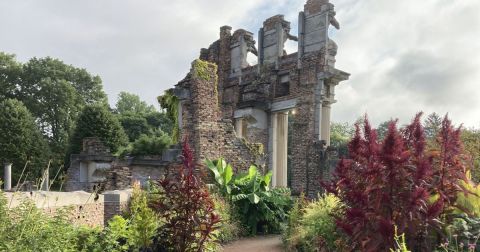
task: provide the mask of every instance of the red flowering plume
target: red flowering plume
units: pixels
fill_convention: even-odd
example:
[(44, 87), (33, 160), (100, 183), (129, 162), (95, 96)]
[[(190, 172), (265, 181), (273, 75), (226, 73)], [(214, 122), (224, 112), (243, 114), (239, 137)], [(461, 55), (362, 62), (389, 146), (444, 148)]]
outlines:
[(213, 232), (216, 228), (220, 220), (218, 215), (215, 213), (214, 204), (204, 183), (194, 174), (194, 155), (186, 140), (182, 143), (183, 149), (183, 166), (179, 165), (173, 175), (158, 181), (160, 196), (152, 203), (152, 207), (166, 223), (159, 232), (158, 240), (162, 242), (164, 247), (172, 248), (176, 251), (204, 251), (204, 247), (207, 241), (212, 238)]
[[(382, 143), (378, 140), (376, 130), (372, 129), (366, 117), (362, 128), (357, 123), (355, 135), (349, 144), (349, 159), (343, 159), (337, 165), (332, 182), (324, 184), (327, 190), (337, 195), (348, 207), (344, 218), (337, 220), (338, 227), (344, 230), (362, 251), (386, 251), (393, 246), (393, 231), (396, 224), (399, 233), (406, 233), (410, 248), (418, 251), (426, 251), (430, 249), (425, 241), (429, 237), (433, 237), (428, 233), (433, 231), (439, 217), (452, 205), (459, 190), (458, 183), (464, 176), (464, 171), (462, 166), (461, 149), (459, 138), (459, 130), (454, 130), (449, 120), (446, 118), (439, 136), (440, 151), (434, 152), (426, 149), (426, 144), (424, 130), (421, 124), (421, 112), (415, 116), (410, 125), (401, 130), (397, 130), (397, 121), (391, 121), (388, 126), (388, 131)], [(437, 200), (430, 205), (429, 201), (432, 195), (437, 195)]]

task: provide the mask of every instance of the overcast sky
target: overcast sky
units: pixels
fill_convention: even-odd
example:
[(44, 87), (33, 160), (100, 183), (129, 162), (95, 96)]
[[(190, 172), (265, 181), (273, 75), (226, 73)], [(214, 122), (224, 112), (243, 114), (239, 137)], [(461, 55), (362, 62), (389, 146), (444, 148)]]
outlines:
[[(25, 61), (32, 57), (52, 56), (101, 76), (111, 104), (115, 103), (118, 92), (125, 91), (135, 93), (151, 104), (156, 104), (156, 97), (182, 79), (190, 67), (191, 61), (198, 57), (200, 48), (206, 47), (218, 38), (219, 26), (230, 25), (233, 29), (244, 28), (257, 34), (264, 20), (276, 14), (285, 14), (286, 19), (292, 22), (293, 32), (296, 32), (298, 12), (303, 9), (304, 0), (118, 0), (21, 0), (0, 0), (0, 51), (17, 54), (18, 60)], [(406, 123), (417, 111), (449, 113), (456, 124), (463, 123), (467, 126), (480, 127), (480, 0), (331, 0), (335, 5), (341, 29), (331, 35), (338, 45), (337, 68), (352, 74), (350, 80), (341, 83), (336, 92), (338, 103), (333, 106), (332, 119), (339, 122), (352, 122), (366, 112), (375, 124), (394, 117)], [(290, 42), (287, 46), (288, 53), (295, 50), (296, 45)]]

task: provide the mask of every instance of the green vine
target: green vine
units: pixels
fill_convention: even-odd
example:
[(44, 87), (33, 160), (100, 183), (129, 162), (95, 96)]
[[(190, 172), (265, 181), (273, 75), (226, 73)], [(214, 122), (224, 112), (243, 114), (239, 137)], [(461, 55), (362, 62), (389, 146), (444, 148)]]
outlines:
[(178, 143), (179, 139), (179, 131), (180, 133), (178, 122), (178, 111), (179, 101), (178, 97), (174, 96), (173, 89), (169, 89), (165, 91), (164, 95), (158, 96), (157, 99), (161, 106), (163, 108), (167, 110), (167, 115), (174, 125), (172, 132), (172, 139), (174, 143)]

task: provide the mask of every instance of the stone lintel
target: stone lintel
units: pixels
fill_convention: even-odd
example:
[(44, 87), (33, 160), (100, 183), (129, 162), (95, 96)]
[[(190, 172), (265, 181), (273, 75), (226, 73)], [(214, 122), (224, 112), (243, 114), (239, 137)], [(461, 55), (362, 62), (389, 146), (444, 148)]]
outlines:
[(283, 101), (273, 102), (270, 109), (272, 112), (276, 112), (279, 111), (292, 109), (296, 107), (297, 103), (297, 98), (293, 99)]

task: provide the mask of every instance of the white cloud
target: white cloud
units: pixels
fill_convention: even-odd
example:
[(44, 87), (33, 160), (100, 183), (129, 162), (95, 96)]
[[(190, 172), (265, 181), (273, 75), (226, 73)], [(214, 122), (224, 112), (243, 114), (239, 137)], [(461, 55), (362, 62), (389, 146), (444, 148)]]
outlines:
[[(298, 12), (303, 8), (304, 1), (292, 0), (268, 0), (264, 1), (248, 0), (186, 0), (176, 1), (158, 0), (113, 0), (95, 1), (28, 0), (24, 1), (0, 1), (0, 50), (15, 54), (23, 61), (35, 56), (51, 56), (59, 58), (70, 64), (86, 68), (91, 72), (101, 76), (112, 104), (120, 91), (127, 91), (139, 94), (150, 103), (155, 104), (155, 97), (181, 79), (189, 69), (191, 61), (198, 56), (199, 50), (218, 39), (219, 27), (223, 25), (231, 25), (234, 29), (245, 28), (256, 34), (265, 19), (276, 14), (285, 14), (286, 19), (292, 22), (292, 33), (296, 32)], [(336, 93), (338, 102), (333, 108), (333, 121), (352, 121), (367, 111), (375, 124), (393, 117), (399, 117), (403, 123), (410, 119), (417, 111), (447, 113), (458, 123), (463, 122), (470, 126), (480, 126), (480, 89), (477, 84), (480, 78), (480, 45), (480, 0), (408, 0), (396, 1), (374, 0), (331, 0), (335, 4), (341, 30), (332, 34), (338, 45), (337, 67), (352, 74), (351, 79), (339, 86)], [(296, 44), (287, 44), (287, 52), (296, 51)]]

